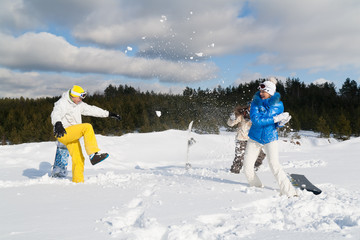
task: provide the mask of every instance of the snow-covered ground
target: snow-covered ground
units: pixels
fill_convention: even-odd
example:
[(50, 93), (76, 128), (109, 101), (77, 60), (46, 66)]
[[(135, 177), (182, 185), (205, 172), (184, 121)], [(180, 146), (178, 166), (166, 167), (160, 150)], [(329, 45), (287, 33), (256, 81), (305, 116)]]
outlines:
[(110, 153), (110, 158), (93, 167), (86, 159), (85, 174), (85, 184), (75, 184), (71, 182), (71, 162), (68, 168), (70, 170), (68, 179), (54, 179), (49, 177), (54, 159), (56, 145), (52, 142), (33, 143), (7, 146), (0, 146), (0, 239), (24, 239), (28, 240), (49, 239), (93, 240), (106, 239), (205, 239), (291, 239), (295, 240), (342, 239), (360, 239), (360, 137), (339, 143), (333, 139), (320, 139), (310, 132), (300, 132), (300, 139), (280, 138), (280, 160), (286, 172), (304, 174), (324, 192), (318, 195), (299, 190), (299, 198), (290, 198), (279, 196), (278, 187), (270, 170), (266, 160), (257, 173), (265, 185), (262, 189), (249, 187), (243, 174), (233, 174), (229, 172), (234, 152), (234, 133), (223, 132), (219, 135), (200, 135), (192, 133), (197, 142), (190, 149), (191, 170), (185, 170), (187, 131), (169, 130), (169, 131), (141, 134), (137, 133), (114, 137), (96, 136), (101, 150)]

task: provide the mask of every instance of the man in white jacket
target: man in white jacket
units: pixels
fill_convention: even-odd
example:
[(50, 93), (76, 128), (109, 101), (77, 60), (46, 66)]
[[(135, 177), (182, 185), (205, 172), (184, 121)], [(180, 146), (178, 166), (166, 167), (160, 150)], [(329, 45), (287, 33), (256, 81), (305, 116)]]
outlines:
[(61, 98), (55, 103), (51, 116), (51, 120), (54, 127), (54, 134), (58, 141), (66, 145), (72, 159), (72, 182), (84, 182), (84, 158), (79, 140), (82, 137), (84, 137), (85, 150), (89, 156), (90, 160), (93, 165), (105, 160), (110, 155), (107, 153), (99, 153), (100, 149), (98, 147), (94, 131), (92, 125), (88, 123), (82, 123), (82, 115), (97, 117), (112, 117), (121, 120), (120, 116), (95, 106), (89, 105), (82, 101), (86, 97), (86, 93), (81, 86), (74, 85), (70, 90), (63, 93)]

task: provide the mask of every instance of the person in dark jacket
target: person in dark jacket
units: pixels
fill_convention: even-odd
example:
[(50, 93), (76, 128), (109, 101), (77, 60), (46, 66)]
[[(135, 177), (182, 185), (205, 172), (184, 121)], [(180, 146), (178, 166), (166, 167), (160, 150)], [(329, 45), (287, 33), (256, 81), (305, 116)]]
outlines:
[(246, 148), (244, 163), (244, 172), (250, 186), (263, 187), (262, 183), (254, 171), (254, 164), (261, 148), (264, 148), (268, 158), (270, 168), (280, 188), (280, 193), (289, 197), (295, 196), (298, 194), (279, 163), (278, 138), (277, 128), (285, 125), (291, 118), (288, 112), (284, 112), (284, 106), (280, 99), (280, 94), (276, 90), (276, 86), (277, 80), (273, 77), (262, 83), (261, 83), (258, 89), (260, 90), (254, 96), (251, 104), (250, 117), (252, 124), (248, 134), (249, 138)]

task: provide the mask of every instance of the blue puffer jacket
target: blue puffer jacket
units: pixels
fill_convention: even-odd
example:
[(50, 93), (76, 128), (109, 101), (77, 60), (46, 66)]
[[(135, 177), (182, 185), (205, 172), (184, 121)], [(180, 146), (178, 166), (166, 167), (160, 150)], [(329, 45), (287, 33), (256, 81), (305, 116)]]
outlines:
[(265, 144), (269, 143), (278, 139), (277, 124), (274, 123), (273, 117), (283, 112), (284, 108), (283, 104), (280, 100), (280, 94), (277, 92), (270, 98), (262, 100), (260, 96), (260, 92), (257, 92), (254, 96), (251, 105), (250, 116), (252, 123), (248, 136), (253, 140), (258, 142), (261, 144)]

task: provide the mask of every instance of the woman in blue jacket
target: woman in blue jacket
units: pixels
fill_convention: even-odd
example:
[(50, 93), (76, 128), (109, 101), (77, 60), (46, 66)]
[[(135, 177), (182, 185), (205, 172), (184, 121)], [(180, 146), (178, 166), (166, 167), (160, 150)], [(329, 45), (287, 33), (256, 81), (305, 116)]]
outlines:
[(279, 162), (278, 139), (277, 127), (283, 126), (292, 118), (286, 111), (285, 113), (283, 104), (280, 100), (280, 94), (276, 90), (276, 79), (273, 77), (259, 85), (259, 91), (255, 94), (251, 105), (250, 116), (252, 123), (248, 136), (250, 138), (247, 144), (244, 162), (244, 172), (250, 186), (263, 187), (263, 185), (254, 170), (254, 164), (261, 148), (265, 149), (269, 163), (270, 168), (276, 179), (279, 185), (281, 194), (290, 197), (297, 195), (296, 191), (287, 177)]

